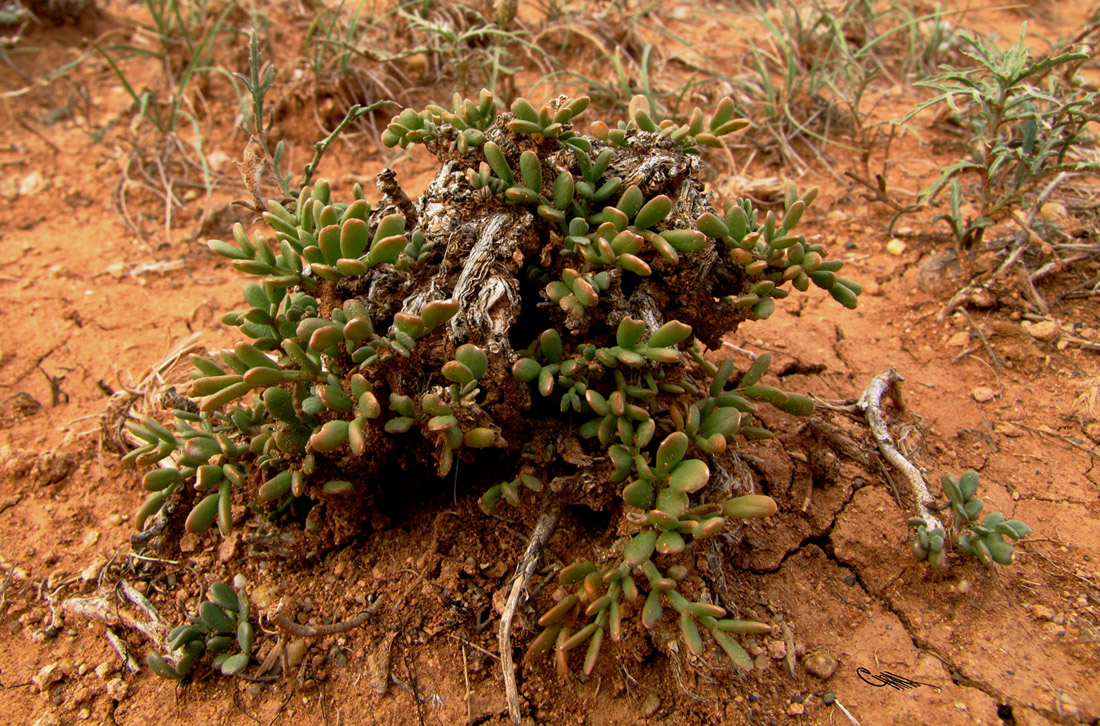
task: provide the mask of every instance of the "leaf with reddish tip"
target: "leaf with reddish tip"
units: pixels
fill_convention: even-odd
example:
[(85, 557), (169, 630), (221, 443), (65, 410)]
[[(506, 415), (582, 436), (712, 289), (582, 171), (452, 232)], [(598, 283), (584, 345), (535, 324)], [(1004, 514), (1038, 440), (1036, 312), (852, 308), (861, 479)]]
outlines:
[(669, 347), (678, 344), (690, 336), (692, 329), (690, 326), (675, 320), (666, 323), (651, 335), (647, 343), (648, 347), (660, 348)]
[(437, 300), (425, 304), (421, 310), (420, 316), (426, 329), (430, 330), (451, 319), (459, 311), (459, 304), (453, 300)]
[(666, 474), (675, 466), (680, 463), (686, 453), (689, 442), (688, 438), (683, 432), (677, 431), (666, 437), (659, 447), (656, 460), (657, 473), (662, 476)]
[(777, 508), (777, 504), (770, 496), (753, 494), (738, 497), (728, 500), (723, 505), (723, 512), (727, 517), (741, 519), (761, 518), (775, 515)]
[(709, 480), (710, 473), (709, 468), (704, 461), (697, 459), (691, 459), (680, 463), (672, 470), (669, 482), (672, 489), (679, 492), (689, 493), (697, 491), (705, 486)]

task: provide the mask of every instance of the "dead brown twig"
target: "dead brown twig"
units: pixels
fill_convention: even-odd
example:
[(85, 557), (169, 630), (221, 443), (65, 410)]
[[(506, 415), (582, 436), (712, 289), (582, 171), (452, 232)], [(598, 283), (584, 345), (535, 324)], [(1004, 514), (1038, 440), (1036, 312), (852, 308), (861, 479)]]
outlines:
[(1003, 374), (1004, 369), (985, 334), (966, 308), (962, 307), (960, 310), (966, 318), (970, 325), (971, 330), (977, 335), (990, 358), (997, 372)]
[(521, 715), (511, 643), (511, 630), (520, 599), (537, 567), (543, 550), (556, 527), (561, 515), (561, 506), (556, 502), (550, 502), (540, 514), (524, 555), (517, 567), (499, 626), (498, 639), (508, 707), (512, 724), (521, 724)]

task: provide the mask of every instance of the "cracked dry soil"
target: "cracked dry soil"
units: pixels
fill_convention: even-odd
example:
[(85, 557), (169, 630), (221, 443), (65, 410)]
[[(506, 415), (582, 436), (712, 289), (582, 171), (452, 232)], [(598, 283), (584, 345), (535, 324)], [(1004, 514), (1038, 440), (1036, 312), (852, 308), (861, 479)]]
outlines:
[[(39, 170), (47, 189), (0, 204), (0, 402), (0, 707), (7, 723), (504, 724), (506, 716), (494, 627), (512, 571), (538, 512), (535, 497), (490, 519), (476, 508), (483, 482), (461, 469), (455, 482), (420, 489), (385, 525), (314, 562), (284, 563), (246, 558), (241, 540), (183, 540), (179, 559), (150, 568), (129, 558), (130, 517), (141, 498), (138, 474), (102, 446), (98, 418), (107, 405), (105, 390), (134, 385), (180, 341), (195, 332), (211, 350), (234, 340), (217, 320), (236, 305), (242, 280), (200, 243), (225, 231), (190, 233), (199, 218), (232, 217), (233, 186), (187, 207), (170, 244), (133, 240), (111, 210), (108, 191), (119, 181), (115, 147), (95, 143), (76, 121), (37, 122), (50, 100), (34, 95), (5, 100), (0, 176), (18, 178)], [(537, 723), (844, 724), (849, 717), (822, 699), (830, 692), (861, 725), (1095, 723), (1100, 714), (1100, 533), (1097, 411), (1087, 404), (1097, 387), (1097, 353), (1036, 340), (1005, 309), (972, 312), (1006, 370), (997, 374), (980, 347), (967, 355), (948, 343), (971, 326), (963, 315), (937, 321), (945, 297), (920, 285), (921, 264), (943, 243), (913, 231), (901, 256), (886, 253), (885, 212), (864, 203), (825, 174), (812, 172), (799, 183), (823, 188), (802, 225), (821, 232), (867, 289), (856, 312), (843, 311), (817, 292), (784, 300), (772, 320), (742, 325), (726, 342), (774, 357), (769, 382), (831, 400), (856, 398), (872, 376), (893, 365), (902, 373), (905, 410), (890, 409), (891, 431), (939, 494), (939, 473), (978, 469), (987, 506), (1034, 527), (1013, 566), (992, 571), (955, 556), (940, 573), (912, 559), (907, 542), (908, 493), (897, 495), (860, 422), (824, 412), (809, 422), (767, 413), (777, 439), (743, 445), (744, 475), (780, 503), (776, 518), (744, 525), (709, 550), (694, 552), (699, 577), (684, 586), (708, 591), (739, 616), (773, 623), (773, 635), (744, 637), (757, 667), (747, 676), (698, 666), (679, 647), (670, 626), (648, 638), (633, 621), (623, 643), (607, 647), (591, 679), (558, 679), (550, 662), (523, 663), (519, 690), (526, 710)], [(310, 640), (290, 676), (267, 686), (207, 676), (185, 686), (123, 671), (100, 626), (60, 613), (57, 603), (124, 574), (143, 586), (166, 619), (177, 622), (194, 607), (207, 584), (245, 575), (259, 609), (283, 599), (304, 622), (342, 621), (382, 597), (378, 615), (354, 631)], [(535, 610), (549, 603), (554, 585), (538, 589), (547, 572), (612, 544), (614, 533), (592, 540), (606, 521), (580, 507), (566, 511), (533, 584)], [(382, 168), (381, 158), (337, 149), (326, 162), (339, 194)], [(947, 159), (906, 139), (891, 153), (932, 162), (900, 167), (914, 188)], [(103, 118), (127, 110), (106, 71), (76, 70), (102, 104)], [(1089, 300), (1061, 300), (1052, 313), (1061, 320), (1096, 328), (1099, 315)], [(1063, 3), (1059, 14), (1030, 26), (1053, 36), (1085, 15), (1086, 3)], [(399, 179), (411, 191), (427, 183), (433, 173), (423, 153), (398, 165)], [(971, 19), (1013, 36), (1020, 17), (987, 3)], [(235, 158), (242, 142), (225, 123), (207, 141)], [(57, 60), (78, 40), (60, 35), (36, 39)], [(521, 617), (514, 638), (522, 647), (532, 636), (530, 610)], [(910, 99), (888, 97), (879, 113), (895, 117)], [(832, 658), (838, 666), (826, 680), (807, 671)], [(900, 689), (883, 684), (882, 674), (894, 674), (916, 685)], [(735, 357), (743, 370), (748, 360), (727, 346), (711, 355)], [(971, 393), (989, 388), (996, 396), (980, 404)], [(921, 133), (936, 137), (931, 119), (923, 119)], [(25, 119), (33, 131), (20, 131), (10, 120)], [(127, 637), (140, 656), (146, 645)]]

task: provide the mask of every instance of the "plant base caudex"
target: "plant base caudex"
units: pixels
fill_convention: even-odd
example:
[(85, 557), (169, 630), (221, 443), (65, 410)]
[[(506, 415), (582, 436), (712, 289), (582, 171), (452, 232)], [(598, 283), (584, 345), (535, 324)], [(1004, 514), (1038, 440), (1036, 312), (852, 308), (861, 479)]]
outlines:
[(853, 308), (861, 286), (838, 276), (841, 264), (794, 229), (816, 194), (788, 186), (784, 213), (762, 215), (745, 199), (718, 212), (703, 189), (699, 149), (742, 127), (726, 98), (709, 117), (697, 108), (685, 124), (653, 120), (645, 98), (634, 99), (627, 120), (613, 127), (596, 120), (584, 136), (572, 126), (589, 99), (561, 97), (538, 109), (522, 98), (502, 113), (489, 92), (478, 98), (399, 113), (382, 136), (387, 145), (424, 144), (439, 160), (439, 173), (419, 201), (408, 200), (389, 169), (377, 177), (381, 200), (372, 206), (358, 187), (350, 200), (336, 201), (324, 180), (298, 192), (295, 204), (266, 203), (271, 236), (234, 231), (235, 242), (211, 242), (209, 247), (255, 280), (244, 285), (245, 305), (223, 318), (248, 340), (214, 357), (196, 357), (191, 393), (198, 410), (176, 410), (172, 429), (149, 418), (129, 430), (144, 443), (126, 458), (151, 469), (143, 480), (149, 495), (136, 518), (139, 530), (165, 506), (179, 512), (187, 531), (201, 536), (216, 525), (224, 536), (234, 527), (233, 505), (247, 504), (254, 525), (308, 557), (360, 533), (375, 498), (385, 497), (399, 470), (422, 478), (447, 477), (459, 461), (501, 467), (509, 473), (481, 499), (485, 510), (517, 502), (523, 489), (538, 492), (559, 507), (579, 504), (609, 513), (621, 540), (560, 572), (562, 599), (543, 613), (528, 655), (553, 652), (562, 671), (569, 668), (571, 650), (585, 650), (582, 670), (591, 673), (605, 639), (619, 640), (626, 614), (655, 629), (670, 609), (687, 649), (700, 656), (709, 638), (741, 669), (751, 665), (735, 634), (769, 630), (681, 590), (692, 544), (728, 530), (733, 520), (769, 516), (777, 506), (769, 497), (737, 490), (730, 476), (737, 437), (769, 438), (757, 412), (765, 404), (802, 416), (814, 410), (809, 397), (761, 384), (770, 356), (761, 356), (745, 371), (703, 357), (744, 320), (770, 317), (777, 300), (815, 284)]

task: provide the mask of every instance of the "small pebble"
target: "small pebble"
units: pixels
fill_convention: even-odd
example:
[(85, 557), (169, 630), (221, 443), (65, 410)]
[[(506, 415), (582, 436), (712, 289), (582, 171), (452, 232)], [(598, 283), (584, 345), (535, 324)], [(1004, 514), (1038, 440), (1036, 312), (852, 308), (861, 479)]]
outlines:
[(960, 331), (951, 336), (947, 341), (946, 345), (949, 347), (964, 348), (970, 345), (971, 339), (969, 332), (965, 331)]
[(280, 588), (276, 585), (260, 585), (254, 589), (250, 596), (252, 601), (256, 607), (262, 610), (269, 608), (278, 598), (280, 594)]
[(1053, 610), (1046, 606), (1037, 604), (1032, 606), (1032, 613), (1036, 619), (1043, 621), (1050, 621), (1054, 619), (1055, 614)]
[(98, 563), (94, 563), (83, 569), (80, 575), (81, 579), (85, 584), (91, 582), (97, 579), (101, 568)]
[(986, 387), (975, 387), (970, 392), (975, 401), (982, 403), (987, 403), (997, 398), (997, 393), (993, 389)]
[(893, 256), (899, 256), (903, 254), (907, 247), (903, 240), (896, 238), (892, 238), (886, 246), (886, 251)]
[(800, 703), (792, 703), (789, 707), (787, 711), (788, 715), (793, 716), (798, 716), (803, 715), (805, 710), (804, 706)]
[(24, 196), (33, 195), (45, 190), (49, 184), (40, 172), (36, 171), (23, 178), (20, 183), (19, 188), (19, 195)]
[(78, 706), (85, 703), (92, 698), (92, 691), (86, 686), (81, 686), (73, 691), (68, 700), (68, 705), (71, 709), (75, 709)]
[(328, 659), (334, 666), (343, 668), (348, 666), (348, 660), (347, 656), (341, 648), (337, 646), (333, 646), (328, 653)]
[(655, 693), (650, 693), (646, 696), (641, 705), (641, 715), (644, 717), (648, 717), (656, 714), (660, 707), (661, 703), (660, 697)]
[(1009, 438), (1018, 438), (1024, 435), (1024, 431), (1018, 426), (1009, 422), (998, 423), (994, 428), (994, 432)]
[(1069, 217), (1069, 213), (1064, 205), (1056, 202), (1044, 202), (1039, 209), (1039, 216), (1046, 221), (1056, 222)]
[(223, 151), (217, 150), (207, 155), (207, 162), (211, 170), (217, 174), (223, 173), (229, 166), (231, 162), (231, 158)]
[(804, 665), (807, 671), (812, 675), (820, 679), (825, 680), (831, 677), (835, 672), (838, 666), (838, 662), (836, 658), (830, 654), (822, 652), (819, 652), (808, 655), (804, 661)]
[(292, 641), (286, 646), (286, 651), (288, 666), (294, 668), (298, 666), (303, 662), (307, 648), (307, 642), (303, 639), (299, 638)]
[(128, 687), (125, 681), (120, 678), (114, 678), (107, 682), (106, 687), (106, 691), (109, 698), (116, 701), (122, 701), (128, 695)]
[(1033, 324), (1026, 329), (1031, 337), (1044, 342), (1051, 342), (1057, 339), (1061, 333), (1059, 325), (1053, 321), (1045, 320)]
[(44, 692), (54, 683), (58, 681), (64, 676), (58, 662), (54, 662), (43, 667), (38, 672), (31, 680), (39, 692)]

